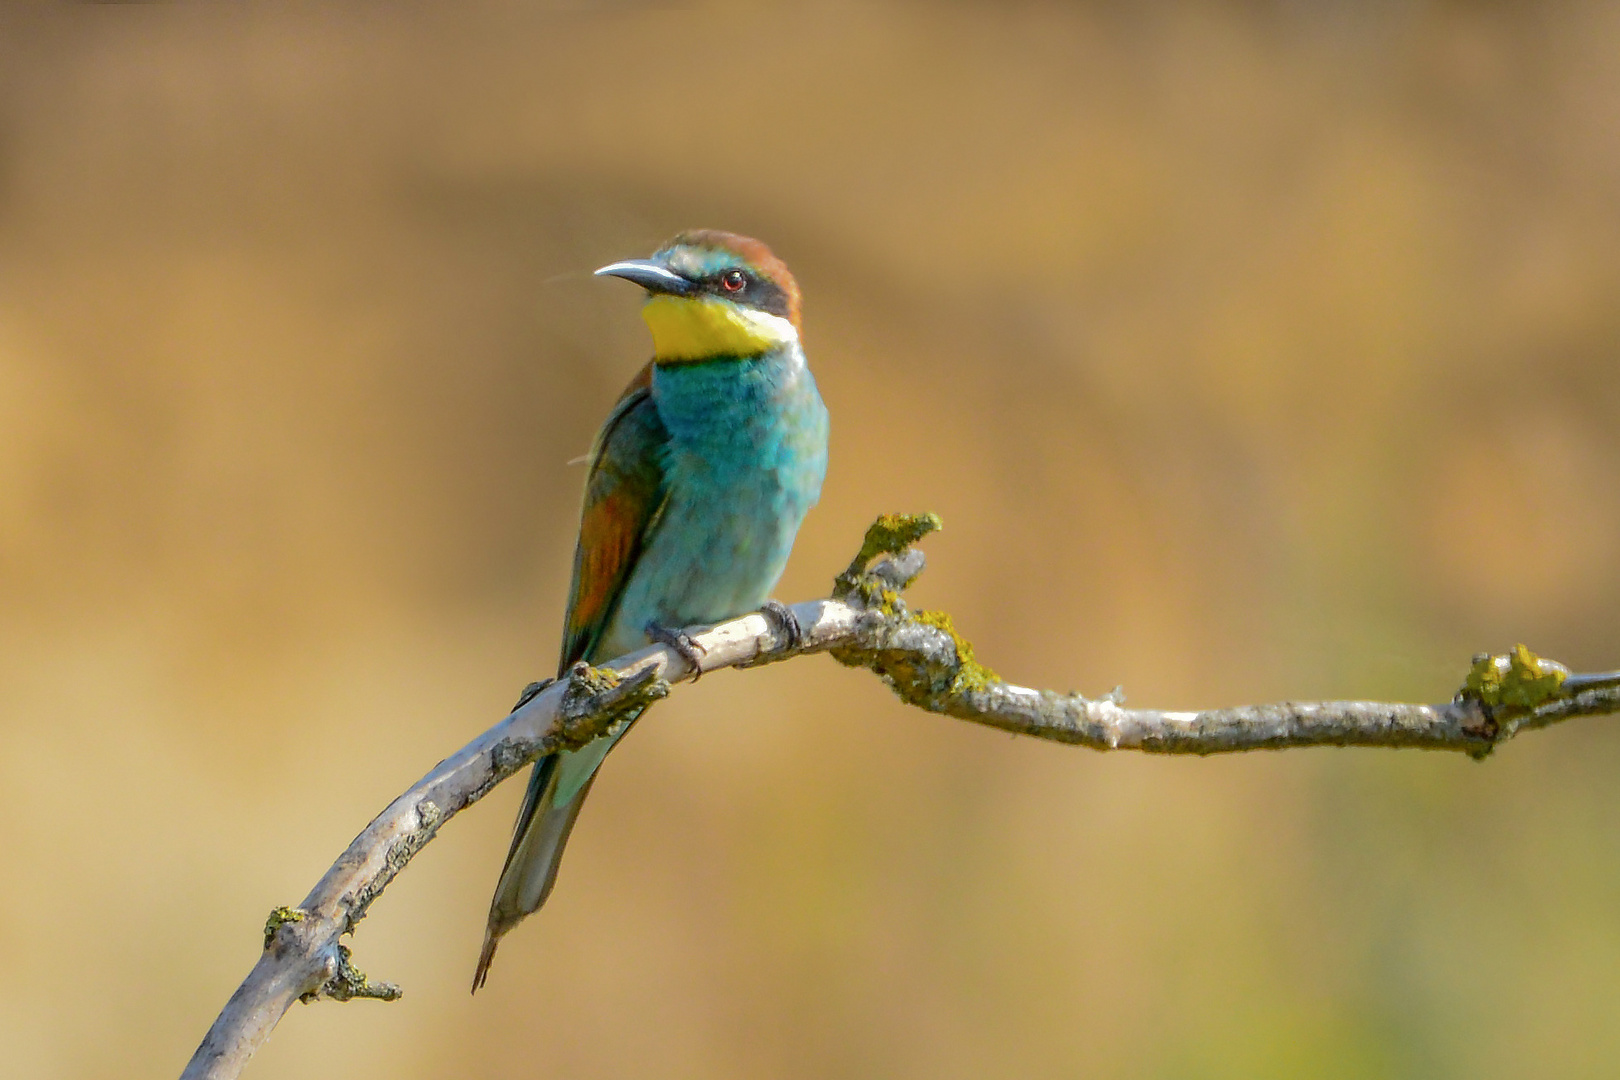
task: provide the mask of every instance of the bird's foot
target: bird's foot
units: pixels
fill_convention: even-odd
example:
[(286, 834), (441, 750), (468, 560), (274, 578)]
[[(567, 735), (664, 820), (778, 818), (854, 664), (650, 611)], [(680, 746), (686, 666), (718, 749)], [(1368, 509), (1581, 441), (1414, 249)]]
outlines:
[(553, 677), (536, 682), (532, 682), (525, 687), (511, 711), (515, 712), (556, 681)]
[(779, 647), (779, 651), (790, 651), (799, 648), (803, 641), (804, 634), (802, 626), (790, 607), (774, 599), (768, 599), (760, 606), (760, 612), (770, 621), (774, 622), (778, 630), (786, 639), (784, 644)]
[(666, 645), (679, 654), (693, 668), (693, 682), (702, 675), (701, 657), (706, 653), (706, 649), (681, 630), (665, 627), (655, 621), (647, 623), (645, 630), (647, 637), (653, 642)]

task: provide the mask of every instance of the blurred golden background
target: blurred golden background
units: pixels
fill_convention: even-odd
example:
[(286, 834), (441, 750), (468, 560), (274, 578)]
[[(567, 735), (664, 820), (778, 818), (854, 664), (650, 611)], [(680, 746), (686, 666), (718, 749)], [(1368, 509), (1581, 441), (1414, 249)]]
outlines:
[[(371, 814), (553, 668), (582, 474), (573, 459), (649, 348), (633, 291), (588, 272), (699, 224), (761, 235), (796, 269), (806, 295), (807, 347), (833, 416), (832, 470), (778, 595), (822, 596), (877, 512), (934, 509), (946, 519), (914, 601), (947, 610), (1007, 678), (1167, 707), (1342, 696), (1445, 699), (1474, 651), (1520, 641), (1580, 668), (1620, 667), (1620, 10), (1609, 4), (698, 5), (577, 3), (15, 6), (0, 14), (0, 781), (11, 809), (0, 854), (0, 1075), (35, 1078), (175, 1075), (253, 959), (269, 908), (298, 900)], [(815, 659), (706, 680), (656, 709), (603, 771), (549, 907), (506, 942), (486, 993), (466, 991), (521, 785), (508, 784), (447, 829), (373, 909), (355, 944), (359, 966), (407, 988), (403, 1002), (295, 1007), (249, 1077), (1590, 1077), (1620, 1073), (1620, 737), (1601, 719), (1527, 737), (1484, 764), (1419, 752), (1309, 751), (1204, 761), (1107, 756), (1009, 737), (905, 709), (872, 676)]]

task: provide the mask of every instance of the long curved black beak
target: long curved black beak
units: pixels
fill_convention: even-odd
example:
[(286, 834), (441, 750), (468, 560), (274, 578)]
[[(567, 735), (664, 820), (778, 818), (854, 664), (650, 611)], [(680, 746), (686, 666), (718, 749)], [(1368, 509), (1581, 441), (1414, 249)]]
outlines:
[(625, 279), (641, 286), (649, 292), (682, 296), (688, 295), (697, 288), (694, 284), (659, 262), (652, 260), (624, 260), (607, 265), (595, 271), (595, 276), (610, 276)]

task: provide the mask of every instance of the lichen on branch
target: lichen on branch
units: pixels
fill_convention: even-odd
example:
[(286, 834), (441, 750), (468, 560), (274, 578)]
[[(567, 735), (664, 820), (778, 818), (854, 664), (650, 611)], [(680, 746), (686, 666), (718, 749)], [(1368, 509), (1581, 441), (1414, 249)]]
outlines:
[[(846, 570), (835, 578), (833, 596), (843, 600), (864, 585), (869, 587), (874, 583), (867, 571), (873, 560), (883, 555), (900, 555), (930, 533), (942, 529), (942, 520), (936, 513), (926, 512), (922, 514), (886, 514), (877, 518), (867, 531), (860, 549)], [(908, 579), (894, 587), (894, 591), (902, 590), (912, 582)]]
[[(776, 621), (758, 614), (684, 631), (700, 646), (701, 670), (751, 666), (829, 650), (839, 662), (876, 672), (907, 704), (1014, 733), (1098, 749), (1199, 755), (1304, 746), (1419, 747), (1485, 755), (1516, 733), (1577, 716), (1620, 712), (1620, 673), (1577, 674), (1520, 646), (1504, 656), (1477, 658), (1462, 690), (1451, 702), (1433, 705), (1356, 701), (1288, 703), (1188, 712), (1125, 708), (1117, 694), (1097, 700), (1010, 684), (980, 663), (946, 612), (910, 610), (901, 596), (925, 566), (916, 542), (941, 527), (938, 515), (884, 515), (868, 530), (857, 556), (835, 582), (833, 597), (792, 606), (801, 633), (790, 640)], [(264, 927), (265, 947), (255, 966), (222, 1011), (183, 1073), (183, 1080), (234, 1078), (295, 1000), (370, 998), (394, 1000), (399, 988), (366, 980), (338, 938), (353, 931), (369, 905), (448, 820), (541, 754), (581, 745), (670, 692), (671, 685), (699, 674), (669, 645), (654, 645), (602, 666), (577, 665), (557, 682), (532, 684), (510, 716), (437, 765), (378, 815), (358, 836), (299, 906), (275, 909)]]

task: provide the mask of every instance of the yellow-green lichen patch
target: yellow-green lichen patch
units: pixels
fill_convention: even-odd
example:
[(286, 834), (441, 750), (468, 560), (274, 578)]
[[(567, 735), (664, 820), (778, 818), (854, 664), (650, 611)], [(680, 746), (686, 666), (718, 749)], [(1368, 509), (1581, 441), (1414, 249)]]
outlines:
[(385, 982), (371, 983), (365, 974), (352, 963), (352, 951), (340, 943), (337, 947), (337, 970), (333, 977), (322, 986), (319, 994), (306, 994), (302, 1000), (308, 1002), (322, 995), (338, 1001), (347, 1001), (358, 998), (367, 998), (385, 1001), (396, 1001), (404, 995), (399, 985)]
[(264, 929), (264, 947), (269, 948), (278, 929), (286, 923), (303, 921), (307, 914), (304, 910), (293, 907), (282, 906), (274, 909), (267, 919)]
[(857, 557), (863, 566), (879, 555), (898, 553), (913, 545), (930, 533), (942, 529), (942, 520), (936, 513), (929, 512), (919, 515), (895, 514), (882, 515), (868, 529), (860, 552)]
[(669, 694), (669, 683), (658, 677), (656, 668), (648, 667), (626, 678), (612, 669), (593, 667), (581, 661), (570, 669), (562, 700), (559, 705), (559, 722), (552, 748), (577, 749), (615, 727), (629, 722), (649, 704)]
[(1562, 688), (1569, 671), (1560, 664), (1538, 657), (1522, 644), (1518, 644), (1503, 658), (1483, 654), (1476, 658), (1465, 680), (1463, 695), (1492, 708), (1532, 709), (1550, 700), (1563, 696)]
[(912, 616), (914, 620), (942, 631), (950, 637), (955, 647), (958, 663), (958, 670), (952, 681), (951, 694), (962, 694), (984, 689), (990, 685), (1002, 681), (994, 671), (976, 660), (973, 647), (956, 629), (950, 614), (938, 611), (918, 611)]
[(570, 670), (569, 675), (576, 688), (585, 693), (594, 695), (618, 687), (620, 680), (619, 674), (611, 668), (596, 667), (579, 661)]
[(904, 604), (898, 592), (870, 578), (863, 578), (856, 586), (855, 592), (859, 595), (862, 605), (868, 609), (892, 618), (902, 615), (905, 610)]
[(847, 569), (835, 579), (834, 595), (842, 599), (860, 587), (861, 580), (870, 562), (881, 555), (901, 553), (927, 535), (942, 528), (942, 519), (936, 514), (928, 512), (923, 514), (886, 514), (879, 517), (867, 530), (861, 548)]

